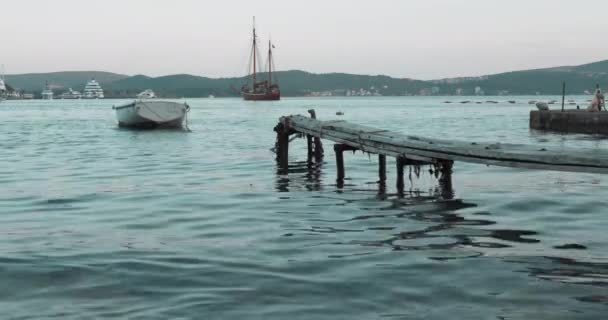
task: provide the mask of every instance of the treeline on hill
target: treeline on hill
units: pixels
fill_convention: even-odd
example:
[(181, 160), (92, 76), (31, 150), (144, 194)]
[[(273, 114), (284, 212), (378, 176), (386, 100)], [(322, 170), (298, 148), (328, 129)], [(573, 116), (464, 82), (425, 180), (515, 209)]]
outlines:
[[(510, 72), (480, 77), (446, 79), (429, 81), (383, 76), (358, 75), (341, 73), (315, 74), (297, 70), (276, 72), (273, 77), (279, 81), (283, 96), (330, 95), (383, 95), (387, 96), (408, 95), (470, 95), (481, 92), (487, 95), (509, 94), (516, 95), (549, 94), (561, 94), (561, 81), (567, 81), (567, 94), (581, 94), (587, 91), (592, 91), (597, 83), (604, 88), (608, 87), (608, 60), (585, 65)], [(140, 75), (130, 76), (106, 72), (85, 71), (81, 72), (64, 72), (12, 75), (6, 75), (6, 82), (19, 91), (38, 94), (48, 82), (56, 93), (61, 93), (69, 88), (82, 91), (86, 83), (94, 77), (103, 87), (107, 97), (125, 98), (134, 96), (145, 89), (153, 89), (160, 97), (205, 97), (211, 95), (222, 97), (238, 96), (240, 87), (248, 81), (249, 77), (231, 78), (212, 78), (183, 74), (155, 77)]]

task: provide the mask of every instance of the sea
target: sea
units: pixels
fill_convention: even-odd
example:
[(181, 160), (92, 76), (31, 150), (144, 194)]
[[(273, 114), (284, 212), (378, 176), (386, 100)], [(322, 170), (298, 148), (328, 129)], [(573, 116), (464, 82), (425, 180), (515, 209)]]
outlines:
[[(233, 98), (185, 99), (191, 107), (186, 130), (131, 130), (118, 128), (112, 108), (125, 100), (1, 101), (0, 106), (0, 319), (525, 319), (605, 319), (608, 311), (608, 175), (555, 172), (489, 166), (456, 162), (449, 183), (437, 178), (427, 167), (406, 168), (406, 191), (400, 196), (395, 188), (396, 161), (389, 157), (386, 191), (378, 187), (378, 157), (360, 152), (345, 152), (346, 181), (343, 186), (336, 183), (336, 165), (331, 141), (325, 141), (325, 157), (319, 164), (307, 164), (306, 140), (295, 137), (291, 143), (288, 175), (278, 170), (273, 151), (276, 135), (272, 130), (282, 115), (303, 114), (314, 108), (320, 120), (344, 120), (411, 135), (455, 140), (525, 144), (580, 152), (608, 147), (608, 138), (600, 136), (536, 132), (529, 129), (530, 100), (561, 100), (555, 97), (369, 97), (287, 98), (277, 102), (247, 102)], [(586, 97), (579, 96), (573, 103), (586, 105)]]

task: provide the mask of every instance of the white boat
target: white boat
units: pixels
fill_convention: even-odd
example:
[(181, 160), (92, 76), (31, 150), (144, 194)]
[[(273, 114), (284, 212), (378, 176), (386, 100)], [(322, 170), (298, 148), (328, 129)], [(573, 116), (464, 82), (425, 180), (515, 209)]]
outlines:
[(7, 91), (4, 80), (0, 74), (0, 101), (4, 100), (6, 99)]
[(72, 88), (69, 88), (67, 92), (65, 92), (60, 95), (59, 96), (60, 99), (79, 99), (83, 96), (82, 95), (80, 92), (72, 90)]
[(147, 89), (142, 92), (138, 94), (137, 93), (137, 98), (140, 99), (155, 99), (156, 97), (155, 93), (150, 89)]
[(53, 96), (54, 94), (48, 83), (48, 81), (45, 85), (45, 89), (41, 92), (42, 99), (45, 100), (53, 100)]
[(186, 103), (180, 103), (168, 101), (156, 100), (137, 100), (118, 106), (112, 107), (115, 111), (119, 126), (123, 127), (144, 128), (168, 127), (171, 128), (181, 128), (185, 117), (190, 108)]
[(8, 91), (5, 83), (3, 66), (2, 65), (2, 70), (0, 70), (0, 101), (5, 100), (8, 94)]
[(103, 90), (98, 82), (94, 79), (93, 79), (87, 83), (84, 89), (82, 98), (87, 99), (103, 99), (104, 95)]

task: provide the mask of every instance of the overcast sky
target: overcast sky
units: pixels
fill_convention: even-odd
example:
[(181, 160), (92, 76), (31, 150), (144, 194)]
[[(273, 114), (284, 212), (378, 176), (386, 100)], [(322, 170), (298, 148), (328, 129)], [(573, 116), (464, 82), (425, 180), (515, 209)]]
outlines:
[(215, 77), (244, 75), (246, 70), (252, 16), (256, 15), (258, 31), (263, 42), (271, 35), (276, 45), (276, 65), (279, 70), (299, 69), (317, 73), (342, 72), (426, 79), (485, 74), (522, 69), (579, 64), (608, 59), (608, 0), (379, 0), (369, 1), (349, 0), (260, 0), (256, 1), (234, 0), (164, 0), (100, 0), (92, 1), (70, 0), (0, 0), (0, 27), (4, 33), (0, 45), (0, 64), (4, 64), (7, 73), (43, 72), (73, 70), (96, 70), (130, 74), (160, 75), (186, 73)]

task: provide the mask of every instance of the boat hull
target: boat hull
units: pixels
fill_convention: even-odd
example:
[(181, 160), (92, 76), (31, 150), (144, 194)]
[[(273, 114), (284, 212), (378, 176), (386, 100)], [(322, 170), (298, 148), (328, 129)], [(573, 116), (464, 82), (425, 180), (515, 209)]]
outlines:
[(242, 96), (244, 100), (249, 101), (275, 101), (280, 100), (281, 96), (280, 93), (275, 92), (272, 92), (268, 93), (242, 93)]
[(142, 128), (155, 128), (159, 127), (174, 128), (181, 128), (185, 117), (189, 109), (188, 104), (165, 101), (140, 101), (142, 100), (114, 107), (118, 123), (120, 127)]

